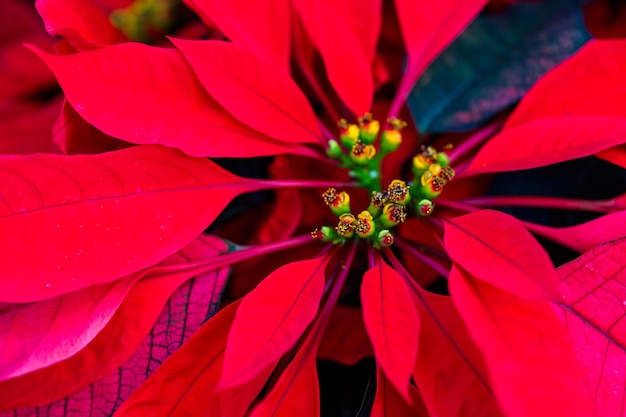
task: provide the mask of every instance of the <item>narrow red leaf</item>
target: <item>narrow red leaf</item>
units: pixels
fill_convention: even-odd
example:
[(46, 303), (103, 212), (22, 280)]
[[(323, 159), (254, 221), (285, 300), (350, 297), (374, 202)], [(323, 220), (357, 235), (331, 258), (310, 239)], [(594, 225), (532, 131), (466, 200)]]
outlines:
[[(171, 294), (186, 280), (193, 276), (193, 271), (156, 274), (141, 280), (132, 288), (113, 317), (104, 328), (87, 346), (76, 354), (54, 365), (0, 383), (0, 406), (3, 410), (49, 403), (71, 394), (77, 393), (51, 406), (38, 408), (36, 412), (43, 416), (65, 415), (65, 408), (70, 404), (73, 410), (80, 410), (84, 415), (104, 409), (103, 414), (108, 415), (170, 354), (174, 351), (200, 326), (207, 316), (214, 314), (227, 276), (227, 268), (200, 274), (191, 284), (179, 290), (162, 311)], [(173, 265), (214, 256), (216, 251), (224, 251), (224, 243), (212, 237), (201, 236), (177, 254), (162, 262)], [(93, 384), (81, 392), (76, 392), (89, 385)]]
[(449, 277), (449, 286), (453, 301), (459, 310), (474, 340), (483, 353), (495, 393), (502, 408), (508, 417), (552, 417), (556, 415), (588, 417), (593, 416), (592, 407), (582, 369), (574, 354), (571, 341), (562, 325), (554, 315), (547, 302), (527, 300), (489, 284), (454, 266)]
[(626, 119), (626, 104), (621, 99), (626, 93), (626, 82), (623, 75), (626, 70), (626, 39), (612, 39), (610, 40), (591, 40), (575, 54), (541, 78), (522, 100), (505, 125), (505, 130), (535, 119), (569, 116), (600, 116)]
[(292, 16), (291, 4), (289, 0), (261, 0), (253, 2), (248, 2), (244, 0), (234, 0), (226, 2), (218, 0), (183, 0), (186, 4), (197, 12), (205, 22), (216, 24), (225, 35), (235, 43), (243, 46), (269, 62), (285, 74), (289, 74), (290, 70), (291, 28)]
[(3, 265), (0, 300), (10, 302), (25, 302), (49, 298), (85, 287), (111, 281), (155, 264), (185, 245), (206, 228), (229, 202), (239, 193), (255, 189), (248, 182), (227, 172), (209, 160), (189, 157), (177, 150), (146, 145), (100, 155), (72, 156), (44, 155), (0, 157), (0, 170), (4, 173), (0, 188), (0, 235), (7, 237), (0, 245), (0, 261)]
[(361, 300), (365, 325), (372, 343), (377, 363), (398, 392), (403, 396), (406, 402), (410, 402), (409, 386), (411, 373), (417, 357), (420, 326), (420, 320), (408, 287), (400, 275), (393, 269), (380, 260), (377, 265), (370, 269), (364, 274), (361, 287)]
[(561, 304), (555, 307), (574, 339), (578, 358), (586, 366), (587, 374), (593, 394), (598, 414), (604, 417), (622, 417), (626, 412), (625, 400), (626, 384), (626, 375), (623, 364), (626, 363), (626, 325), (624, 305), (626, 298), (626, 238), (617, 241), (598, 246), (557, 270), (564, 296)]
[(218, 41), (188, 41), (177, 39), (170, 39), (183, 54), (193, 69), (199, 80), (210, 94), (235, 117), (247, 125), (269, 136), (285, 142), (308, 142), (319, 143), (323, 141), (315, 115), (305, 95), (291, 78), (276, 71), (270, 64), (237, 44)]
[[(276, 141), (241, 124), (211, 97), (207, 94), (180, 52), (174, 49), (153, 47), (135, 43), (126, 43), (65, 56), (56, 56), (37, 51), (39, 55), (53, 71), (73, 108), (86, 120), (105, 133), (132, 143), (145, 144), (159, 144), (179, 148), (192, 156), (241, 157), (272, 155), (288, 152), (306, 152), (292, 144)], [(294, 143), (300, 138), (293, 138)]]
[(558, 285), (552, 264), (547, 254), (539, 244), (517, 219), (509, 215), (491, 210), (482, 210), (477, 212), (447, 220), (445, 224), (444, 242), (448, 253), (453, 260), (473, 275), (485, 282), (525, 298), (535, 299), (556, 298), (558, 293)]
[(526, 223), (526, 227), (534, 233), (538, 234), (579, 252), (583, 252), (591, 249), (608, 241), (618, 239), (626, 235), (626, 210), (608, 214), (588, 222), (573, 226), (562, 228), (558, 228), (528, 223)]
[[(315, 356), (312, 350), (307, 349), (308, 342), (300, 350), (278, 379), (276, 383), (266, 397), (261, 400), (254, 408), (248, 416), (252, 417), (320, 417), (320, 398), (318, 377)], [(309, 342), (315, 344), (314, 340)]]
[[(349, 26), (344, 23), (344, 19), (330, 0), (321, 0), (313, 2), (305, 0), (294, 0), (293, 4), (300, 16), (308, 34), (323, 58), (329, 81), (345, 104), (355, 115), (359, 116), (370, 110), (372, 104), (374, 91), (371, 63), (367, 57), (356, 34), (351, 31)], [(355, 6), (360, 7), (360, 3), (354, 2)], [(373, 4), (367, 1), (366, 5)]]
[(473, 19), (488, 2), (488, 0), (448, 0), (435, 3), (410, 0), (395, 0), (396, 10), (408, 56), (405, 73), (398, 89), (389, 113), (396, 116), (414, 84), (426, 68), (444, 48), (450, 44)]
[(626, 118), (620, 118), (596, 116), (580, 116), (574, 117), (565, 116), (561, 117), (544, 117), (524, 123), (502, 131), (487, 142), (479, 151), (463, 175), (470, 175), (480, 173), (520, 170), (534, 168), (592, 155), (609, 148), (622, 144), (626, 141)]
[(95, 3), (78, 0), (37, 0), (34, 5), (43, 19), (47, 30), (51, 35), (63, 37), (78, 49), (92, 49), (99, 46), (123, 42), (127, 39), (121, 32), (112, 26), (109, 20), (109, 11), (103, 9), (101, 5)]
[(288, 350), (292, 347), (315, 316), (318, 310), (324, 286), (324, 269), (328, 261), (328, 257), (324, 257), (290, 263), (281, 267), (269, 275), (251, 292), (243, 299), (230, 333), (226, 349), (221, 383), (221, 388), (233, 387), (249, 380), (270, 364), (275, 362)]
[(349, 366), (354, 365), (365, 358), (375, 356), (363, 321), (363, 317), (360, 309), (343, 306), (337, 306), (332, 313), (319, 347), (317, 354), (319, 359), (330, 360)]
[(410, 387), (411, 393), (411, 398), (413, 402), (410, 406), (406, 401), (394, 388), (380, 368), (377, 368), (377, 377), (376, 392), (370, 416), (375, 417), (430, 417), (419, 395), (414, 387)]
[(488, 379), (483, 357), (471, 339), (460, 315), (450, 298), (422, 292), (423, 300), (417, 304), (421, 323), (420, 348), (413, 376), (430, 415), (444, 417), (503, 417), (493, 393), (491, 383)]

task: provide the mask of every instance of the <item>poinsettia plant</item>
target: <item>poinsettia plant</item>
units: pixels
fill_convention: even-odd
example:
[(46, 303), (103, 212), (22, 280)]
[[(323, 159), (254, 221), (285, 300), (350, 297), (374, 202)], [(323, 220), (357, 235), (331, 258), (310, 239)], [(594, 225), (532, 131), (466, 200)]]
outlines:
[[(2, 265), (0, 303), (0, 408), (7, 415), (108, 415), (325, 416), (320, 406), (319, 360), (333, 361), (349, 366), (372, 357), (371, 378), (359, 416), (623, 416), (626, 359), (623, 333), (626, 203), (623, 169), (626, 165), (625, 41), (589, 39), (578, 3), (517, 5), (471, 1), (419, 2), (267, 0), (255, 2), (116, 0), (37, 0), (35, 7), (56, 44), (33, 37), (24, 66), (31, 69), (30, 84), (3, 93), (5, 120), (16, 121), (15, 107), (50, 130), (19, 139), (26, 126), (12, 124), (0, 162)], [(564, 196), (516, 194), (494, 195), (492, 184), (507, 180), (507, 172), (529, 172), (586, 157), (581, 166), (600, 160), (612, 167), (608, 199)], [(509, 207), (591, 212), (587, 220), (560, 228), (507, 213)], [(557, 269), (543, 245), (549, 240), (581, 257)], [(485, 60), (475, 60), (476, 47), (496, 29), (506, 42), (483, 49)], [(532, 33), (517, 32), (534, 14), (550, 11)], [(46, 112), (33, 111), (34, 92), (46, 92)], [(515, 49), (514, 57), (491, 73), (485, 68)], [(31, 19), (23, 4), (12, 0), (11, 5)], [(592, 170), (593, 187), (607, 180)], [(553, 24), (563, 35), (551, 45)], [(562, 188), (574, 179), (561, 176)]]

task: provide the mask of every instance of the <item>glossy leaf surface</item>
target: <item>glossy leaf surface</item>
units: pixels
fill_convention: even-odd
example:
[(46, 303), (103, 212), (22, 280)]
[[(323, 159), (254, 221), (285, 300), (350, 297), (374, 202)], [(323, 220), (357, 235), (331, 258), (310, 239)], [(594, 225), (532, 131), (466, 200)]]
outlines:
[(539, 416), (552, 417), (556, 415), (589, 417), (593, 415), (591, 402), (580, 363), (576, 359), (571, 341), (562, 325), (554, 315), (547, 302), (523, 299), (514, 294), (496, 287), (454, 266), (449, 277), (450, 293), (463, 318), (472, 337), (483, 353), (495, 394), (507, 416), (512, 417)]
[(558, 285), (552, 264), (546, 252), (517, 219), (509, 215), (491, 210), (482, 210), (468, 215), (446, 220), (444, 242), (448, 253), (452, 259), (466, 270), (482, 280), (502, 289), (530, 299), (544, 299), (548, 297), (556, 297), (558, 293)]
[(0, 283), (3, 289), (0, 300), (10, 302), (24, 302), (49, 298), (88, 286), (111, 281), (155, 264), (185, 245), (207, 227), (233, 197), (252, 188), (248, 182), (227, 172), (209, 160), (192, 158), (176, 150), (155, 146), (140, 146), (101, 155), (73, 156), (38, 155), (18, 157), (10, 156), (0, 157), (0, 166), (4, 179), (1, 184), (0, 234), (13, 238), (3, 240), (0, 255), (4, 268)]
[(278, 360), (297, 341), (316, 314), (319, 306), (324, 286), (324, 270), (329, 258), (318, 258), (286, 264), (269, 275), (251, 292), (243, 299), (230, 333), (226, 349), (221, 384), (221, 388), (232, 387), (251, 379), (264, 368)]
[(609, 417), (621, 417), (626, 412), (624, 397), (626, 390), (626, 373), (623, 365), (626, 361), (626, 324), (624, 308), (626, 297), (626, 239), (621, 239), (594, 248), (577, 259), (565, 265), (557, 270), (564, 296), (561, 303), (554, 307), (562, 319), (574, 340), (577, 356), (586, 368), (587, 376), (595, 402), (598, 415)]
[(285, 142), (323, 142), (315, 115), (305, 95), (291, 78), (278, 72), (268, 63), (242, 47), (232, 43), (216, 41), (190, 41), (171, 39), (177, 48), (182, 52), (200, 81), (210, 94), (235, 117), (247, 125), (269, 136)]
[[(65, 56), (56, 56), (38, 52), (54, 73), (72, 107), (86, 120), (105, 133), (132, 143), (143, 144), (159, 144), (178, 148), (193, 156), (240, 157), (271, 155), (294, 151), (294, 146), (274, 140), (241, 124), (211, 97), (206, 92), (181, 54), (176, 49), (155, 47), (134, 43), (127, 43)], [(295, 143), (300, 138), (292, 138)]]
[(585, 27), (579, 1), (559, 0), (540, 3), (523, 3), (512, 6), (501, 12), (483, 14), (477, 17), (463, 32), (426, 70), (411, 92), (408, 102), (414, 120), (421, 133), (469, 130), (478, 126), (501, 110), (515, 104), (543, 74), (578, 50), (590, 37)]
[(410, 376), (417, 356), (420, 327), (420, 320), (408, 287), (399, 274), (385, 263), (379, 260), (378, 264), (364, 274), (361, 286), (361, 300), (365, 325), (372, 343), (377, 363), (393, 386), (404, 398), (406, 402), (410, 402), (409, 386)]

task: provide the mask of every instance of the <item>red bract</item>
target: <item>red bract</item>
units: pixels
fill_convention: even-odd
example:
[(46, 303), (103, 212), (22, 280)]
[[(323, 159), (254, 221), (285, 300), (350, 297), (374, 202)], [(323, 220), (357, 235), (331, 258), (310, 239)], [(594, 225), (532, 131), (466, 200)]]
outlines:
[[(609, 96), (623, 87), (623, 41), (594, 41), (539, 82), (501, 128), (498, 121), (469, 136), (449, 152), (436, 152), (446, 140), (426, 142), (413, 136), (401, 146), (403, 122), (395, 118), (410, 88), (426, 67), (482, 9), (486, 1), (445, 2), (437, 5), (396, 0), (395, 11), (408, 64), (397, 86), (394, 63), (376, 45), (394, 38), (397, 27), (382, 26), (382, 12), (394, 9), (378, 1), (355, 2), (265, 0), (255, 3), (190, 0), (185, 3), (206, 23), (201, 40), (159, 39), (161, 47), (128, 42), (103, 19), (120, 4), (40, 0), (37, 4), (50, 32), (63, 36), (73, 45), (61, 44), (62, 56), (35, 50), (55, 75), (67, 99), (55, 129), (55, 139), (64, 152), (97, 154), (1, 156), (0, 225), (4, 239), (0, 329), (0, 403), (5, 410), (49, 403), (89, 387), (47, 410), (47, 415), (66, 414), (70, 403), (83, 413), (130, 415), (320, 416), (317, 358), (353, 363), (371, 354), (377, 363), (371, 416), (592, 416), (592, 395), (584, 375), (598, 368), (584, 355), (580, 364), (568, 332), (549, 307), (561, 295), (553, 264), (531, 232), (579, 251), (624, 235), (624, 196), (604, 201), (524, 197), (481, 197), (483, 174), (535, 168), (595, 154), (619, 163), (626, 133), (626, 110)], [(146, 361), (163, 363), (162, 367), (146, 366), (132, 379), (133, 395), (123, 374), (139, 369), (127, 360), (148, 333), (164, 303), (176, 287), (195, 276), (212, 278), (213, 289), (182, 305), (215, 306), (224, 283), (226, 267), (262, 257), (233, 275), (252, 290), (211, 318), (177, 351), (151, 352), (159, 327), (153, 329)], [(562, 229), (522, 221), (484, 206), (571, 208), (599, 213), (599, 218)], [(274, 155), (273, 163), (255, 179), (239, 177), (206, 157), (244, 158)], [(595, 399), (602, 411), (614, 408), (602, 364)], [(275, 201), (233, 202), (234, 197), (264, 189), (275, 189)], [(614, 307), (595, 325), (606, 339), (620, 322)], [(99, 389), (102, 377), (113, 378), (118, 392), (102, 394), (104, 405), (84, 394)], [(591, 309), (565, 298), (565, 313), (587, 321)], [(168, 322), (162, 332), (186, 340), (186, 309), (181, 324)], [(435, 295), (421, 287), (441, 277), (452, 295)], [(210, 225), (214, 232), (251, 246), (229, 245), (200, 233)], [(251, 175), (259, 160), (230, 161), (222, 162)], [(366, 111), (391, 108), (387, 124), (380, 124)], [(339, 139), (331, 142), (339, 113)], [(590, 301), (594, 283), (580, 297)], [(462, 194), (447, 187), (458, 181)], [(342, 306), (350, 297), (358, 307)], [(120, 366), (119, 379), (108, 375)], [(603, 78), (587, 83), (590, 73)], [(407, 215), (418, 217), (402, 225)]]

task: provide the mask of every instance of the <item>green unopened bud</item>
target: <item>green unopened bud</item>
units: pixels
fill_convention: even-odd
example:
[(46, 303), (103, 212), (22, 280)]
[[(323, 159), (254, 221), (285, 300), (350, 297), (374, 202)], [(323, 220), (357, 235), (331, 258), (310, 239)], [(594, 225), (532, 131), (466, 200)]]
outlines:
[(438, 152), (436, 157), (436, 161), (441, 167), (445, 167), (449, 166), (450, 162), (449, 156), (444, 152)]
[(433, 202), (427, 199), (423, 199), (417, 203), (416, 209), (416, 213), (420, 216), (424, 217), (428, 216), (433, 212), (434, 206)]
[(376, 247), (383, 248), (391, 246), (394, 242), (394, 240), (393, 235), (389, 232), (390, 231), (385, 229), (380, 231), (377, 236), (375, 244)]
[(331, 139), (328, 143), (328, 148), (327, 146), (326, 152), (327, 156), (328, 156), (333, 159), (340, 159), (341, 155), (343, 155), (343, 151), (341, 147), (337, 141), (333, 139)]
[(324, 226), (319, 229), (315, 229), (311, 234), (314, 239), (319, 240), (325, 242), (331, 242), (336, 240), (338, 236), (334, 229), (329, 226)]

